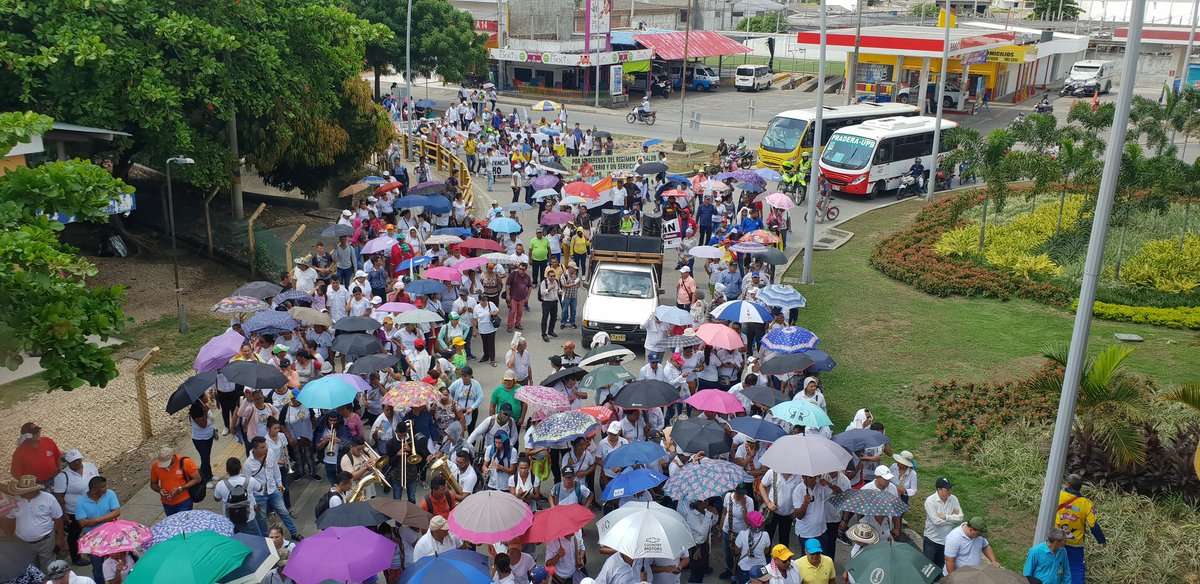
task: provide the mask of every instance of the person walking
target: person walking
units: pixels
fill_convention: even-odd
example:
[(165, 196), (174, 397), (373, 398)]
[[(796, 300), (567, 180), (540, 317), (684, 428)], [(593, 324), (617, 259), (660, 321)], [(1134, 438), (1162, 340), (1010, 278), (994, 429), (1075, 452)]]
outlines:
[(557, 321), (558, 311), (558, 305), (561, 295), (561, 288), (557, 277), (543, 277), (538, 285), (538, 298), (541, 303), (541, 313), (540, 330), (543, 341), (548, 342), (550, 336), (557, 337), (554, 329)]
[(945, 566), (944, 556), (946, 537), (963, 519), (962, 509), (956, 496), (951, 493), (952, 485), (948, 478), (942, 477), (935, 481), (935, 492), (929, 495), (925, 500), (924, 505), (926, 517), (922, 549), (924, 554), (929, 560), (940, 568)]
[(76, 502), (87, 494), (89, 481), (100, 474), (93, 463), (84, 461), (82, 453), (77, 449), (70, 449), (61, 458), (66, 464), (51, 482), (51, 491), (63, 509), (65, 518), (64, 522), (70, 558), (75, 565), (80, 566), (87, 565), (78, 552), (78, 540), (82, 533), (76, 512)]
[(585, 229), (576, 229), (570, 240), (569, 247), (574, 264), (578, 267), (581, 276), (586, 278), (588, 271), (588, 254), (591, 244)]
[(13, 533), (17, 538), (28, 545), (39, 568), (45, 570), (55, 558), (55, 546), (66, 551), (67, 542), (64, 524), (64, 515), (62, 507), (51, 493), (44, 491), (35, 475), (25, 474), (5, 484), (4, 491), (15, 498), (15, 505), (7, 516), (10, 520), (14, 520)]
[(533, 238), (529, 241), (529, 253), (532, 264), (533, 272), (532, 276), (534, 284), (540, 284), (544, 276), (550, 253), (550, 247), (549, 240), (545, 237), (543, 228), (538, 227)]
[(1084, 554), (1084, 541), (1089, 530), (1099, 544), (1105, 545), (1107, 541), (1097, 519), (1094, 502), (1082, 495), (1083, 477), (1076, 474), (1068, 477), (1060, 494), (1055, 517), (1055, 526), (1066, 532), (1065, 547), (1069, 559), (1072, 584), (1084, 584), (1086, 570)]
[(692, 304), (696, 299), (696, 287), (695, 280), (691, 275), (691, 268), (685, 265), (679, 269), (680, 277), (677, 287), (676, 294), (676, 306), (682, 310), (690, 311)]
[(162, 446), (158, 456), (152, 464), (150, 474), (150, 489), (159, 493), (164, 511), (167, 516), (183, 511), (191, 510), (194, 502), (190, 494), (190, 488), (201, 483), (202, 478), (196, 464), (188, 457), (177, 456), (173, 448), (169, 446)]
[(243, 464), (243, 475), (257, 480), (262, 484), (260, 490), (253, 492), (254, 499), (262, 514), (256, 518), (260, 534), (267, 531), (267, 514), (274, 512), (288, 530), (293, 540), (299, 540), (300, 536), (290, 513), (284, 503), (282, 491), (286, 489), (280, 471), (277, 454), (269, 450), (266, 436), (257, 436), (251, 440), (250, 454)]
[(561, 306), (562, 312), (560, 322), (562, 328), (578, 328), (576, 320), (578, 291), (581, 281), (577, 265), (573, 262), (567, 264), (566, 270), (560, 277), (561, 299)]
[(1022, 574), (1032, 583), (1043, 584), (1072, 584), (1072, 572), (1065, 546), (1065, 540), (1069, 534), (1064, 530), (1057, 528), (1052, 528), (1047, 536), (1047, 541), (1033, 546), (1027, 554)]
[(479, 360), (480, 363), (489, 362), (492, 367), (496, 367), (495, 337), (499, 323), (499, 307), (486, 295), (481, 297), (473, 309), (482, 347), (482, 354)]
[(208, 394), (204, 394), (201, 398), (192, 404), (189, 409), (189, 415), (192, 441), (200, 458), (199, 471), (203, 482), (207, 483), (211, 481), (213, 477), (211, 466), (211, 453), (213, 444), (217, 438), (209, 404)]
[(511, 332), (515, 329), (523, 330), (522, 321), (524, 306), (528, 299), (533, 283), (528, 271), (527, 263), (521, 263), (516, 269), (509, 273), (506, 284), (509, 308), (508, 320), (506, 328), (507, 332)]
[(955, 571), (962, 568), (981, 565), (985, 560), (993, 566), (999, 565), (990, 544), (985, 536), (987, 527), (982, 517), (973, 517), (953, 530), (946, 536), (945, 551), (945, 565), (943, 569), (943, 575), (950, 575)]

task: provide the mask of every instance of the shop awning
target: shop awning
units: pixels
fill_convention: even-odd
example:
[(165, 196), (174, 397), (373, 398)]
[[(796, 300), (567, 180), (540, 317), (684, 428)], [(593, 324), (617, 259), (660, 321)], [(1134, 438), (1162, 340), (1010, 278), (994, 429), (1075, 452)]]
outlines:
[(657, 58), (663, 60), (683, 60), (685, 41), (687, 45), (687, 58), (701, 58), (741, 54), (751, 52), (749, 48), (725, 36), (713, 31), (693, 31), (689, 34), (685, 32), (674, 32), (650, 34), (639, 34), (634, 37), (639, 44), (654, 50)]
[[(862, 27), (859, 37), (862, 52), (872, 54), (902, 55), (913, 57), (940, 57), (943, 51), (945, 30), (940, 28), (901, 25), (889, 26)], [(1017, 35), (1012, 32), (960, 27), (950, 29), (950, 40), (949, 57), (954, 58), (966, 54), (1013, 44)], [(851, 48), (855, 46), (855, 29), (836, 29), (826, 32), (827, 46)], [(819, 49), (819, 31), (802, 31), (797, 34), (797, 44), (807, 50)]]

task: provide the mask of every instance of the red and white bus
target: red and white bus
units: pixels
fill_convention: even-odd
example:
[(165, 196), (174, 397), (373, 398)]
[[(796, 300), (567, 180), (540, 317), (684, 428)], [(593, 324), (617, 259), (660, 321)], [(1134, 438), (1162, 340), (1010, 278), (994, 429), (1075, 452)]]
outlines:
[[(927, 171), (932, 168), (932, 155), (935, 118), (926, 116), (892, 117), (866, 121), (858, 125), (841, 128), (830, 137), (819, 162), (822, 175), (828, 180), (833, 190), (847, 194), (876, 196), (899, 187), (901, 177), (907, 173), (919, 158)], [(943, 119), (941, 127), (943, 132), (958, 125), (954, 122)]]

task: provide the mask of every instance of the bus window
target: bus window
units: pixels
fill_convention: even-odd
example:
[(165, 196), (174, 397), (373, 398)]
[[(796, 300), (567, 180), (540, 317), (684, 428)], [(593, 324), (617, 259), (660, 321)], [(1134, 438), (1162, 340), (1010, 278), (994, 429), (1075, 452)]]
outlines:
[(823, 163), (836, 168), (855, 170), (865, 168), (872, 159), (872, 154), (876, 145), (876, 140), (863, 137), (844, 134), (839, 134), (828, 142), (821, 159)]
[(878, 145), (873, 164), (878, 165), (891, 163), (895, 160), (893, 152), (896, 138), (884, 138)]
[[(801, 119), (781, 117), (776, 117), (769, 123), (761, 143), (762, 148), (771, 151), (785, 153), (795, 150), (800, 140), (800, 134), (806, 129), (808, 122)], [(811, 143), (810, 139), (806, 140)]]

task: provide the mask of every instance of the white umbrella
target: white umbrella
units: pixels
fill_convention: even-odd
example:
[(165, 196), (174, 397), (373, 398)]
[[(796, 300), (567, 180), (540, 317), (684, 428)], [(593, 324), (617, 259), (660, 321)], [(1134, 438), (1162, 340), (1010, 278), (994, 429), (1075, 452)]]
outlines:
[(688, 250), (690, 256), (706, 259), (719, 259), (725, 256), (725, 252), (722, 250), (714, 246), (704, 245), (695, 246)]
[(853, 456), (841, 446), (831, 440), (818, 435), (788, 435), (779, 439), (771, 445), (763, 455), (761, 461), (764, 465), (781, 473), (805, 476), (819, 476), (827, 473), (844, 470)]
[(393, 317), (395, 323), (400, 324), (417, 324), (439, 322), (444, 320), (441, 316), (431, 311), (424, 309), (415, 309), (402, 314), (397, 315)]
[(599, 544), (632, 558), (653, 558), (674, 559), (679, 557), (695, 543), (692, 533), (678, 512), (653, 502), (631, 501), (601, 518), (598, 524)]
[(492, 263), (502, 265), (511, 265), (519, 263), (520, 261), (516, 256), (500, 252), (494, 252), (485, 254), (481, 257), (485, 258)]
[(432, 245), (450, 245), (460, 243), (463, 241), (461, 237), (443, 234), (441, 235), (433, 235), (424, 241), (425, 244)]

